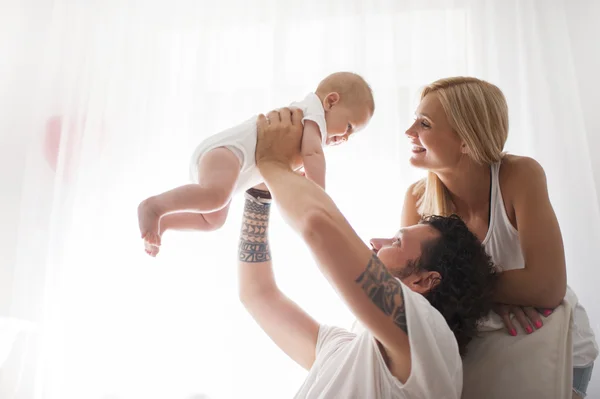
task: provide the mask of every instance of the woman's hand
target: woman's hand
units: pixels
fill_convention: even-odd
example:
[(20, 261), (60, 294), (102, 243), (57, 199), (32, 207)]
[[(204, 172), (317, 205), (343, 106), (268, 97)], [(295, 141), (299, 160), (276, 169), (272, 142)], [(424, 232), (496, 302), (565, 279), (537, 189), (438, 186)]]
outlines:
[(494, 311), (499, 315), (500, 315), (510, 335), (515, 336), (517, 335), (517, 331), (510, 316), (513, 313), (519, 323), (528, 334), (532, 333), (536, 330), (541, 328), (543, 324), (540, 313), (546, 317), (548, 317), (552, 312), (552, 310), (546, 309), (537, 309), (530, 307), (523, 307), (511, 305), (500, 304), (496, 304)]
[(301, 110), (297, 109), (282, 108), (282, 109), (269, 112), (266, 117), (262, 114), (257, 117), (257, 141), (255, 158), (258, 167), (269, 162), (282, 164), (295, 170), (302, 165), (300, 153), (303, 129), (302, 120), (303, 114)]

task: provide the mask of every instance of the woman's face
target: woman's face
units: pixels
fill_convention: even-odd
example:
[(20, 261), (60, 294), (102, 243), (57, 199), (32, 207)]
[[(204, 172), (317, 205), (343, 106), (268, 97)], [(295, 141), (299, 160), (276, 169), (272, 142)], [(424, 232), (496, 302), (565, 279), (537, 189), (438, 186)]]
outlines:
[(412, 146), (412, 154), (410, 161), (413, 166), (433, 171), (437, 171), (451, 168), (457, 164), (463, 154), (461, 141), (450, 125), (442, 105), (436, 93), (434, 92), (428, 94), (423, 98), (416, 111), (415, 116), (415, 121), (405, 133), (411, 142)]

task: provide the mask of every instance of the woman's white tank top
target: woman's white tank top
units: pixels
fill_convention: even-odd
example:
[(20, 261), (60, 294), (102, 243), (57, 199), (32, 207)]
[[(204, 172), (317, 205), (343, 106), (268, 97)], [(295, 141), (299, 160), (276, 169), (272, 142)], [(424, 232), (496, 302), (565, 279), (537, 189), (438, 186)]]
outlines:
[[(512, 226), (505, 209), (499, 181), (500, 162), (491, 165), (491, 188), (489, 228), (483, 243), (486, 250), (499, 270), (502, 271), (525, 268), (525, 263), (520, 243), (518, 231)], [(572, 331), (573, 335), (573, 367), (584, 367), (590, 365), (598, 355), (598, 350), (593, 331), (590, 326), (588, 318), (584, 308), (579, 304), (573, 291), (568, 286), (567, 295), (569, 302), (576, 302), (574, 309), (574, 323)]]

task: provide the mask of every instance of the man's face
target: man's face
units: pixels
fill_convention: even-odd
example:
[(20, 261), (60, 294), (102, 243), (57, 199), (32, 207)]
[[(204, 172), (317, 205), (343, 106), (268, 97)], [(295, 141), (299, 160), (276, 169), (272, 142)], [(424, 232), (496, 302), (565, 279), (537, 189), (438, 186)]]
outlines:
[(372, 246), (378, 257), (394, 275), (398, 277), (406, 284), (410, 287), (409, 282), (416, 277), (413, 270), (408, 267), (409, 262), (418, 260), (422, 253), (422, 246), (427, 242), (440, 237), (440, 233), (434, 228), (426, 224), (420, 224), (400, 229), (393, 238), (381, 239), (374, 238), (370, 240)]

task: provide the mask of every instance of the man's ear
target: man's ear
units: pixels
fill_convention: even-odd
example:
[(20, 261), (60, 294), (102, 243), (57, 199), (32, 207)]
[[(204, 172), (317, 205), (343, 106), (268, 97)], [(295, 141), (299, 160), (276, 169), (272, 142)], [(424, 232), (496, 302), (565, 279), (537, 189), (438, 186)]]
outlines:
[(403, 283), (409, 287), (410, 289), (423, 295), (427, 294), (435, 288), (441, 281), (441, 276), (438, 272), (432, 271), (422, 271), (424, 272), (419, 272), (412, 275), (406, 279), (403, 279)]
[(335, 105), (340, 102), (340, 97), (339, 93), (335, 92), (331, 92), (324, 98), (323, 102), (323, 106), (326, 111), (328, 111)]

